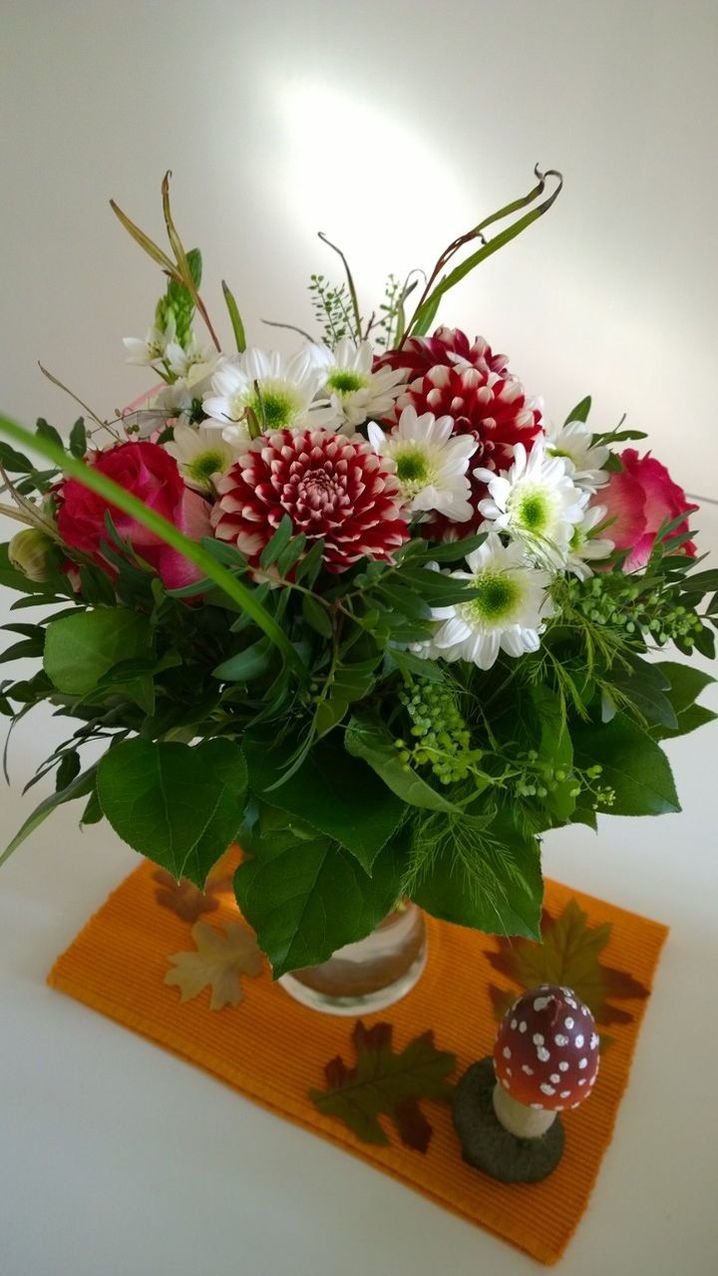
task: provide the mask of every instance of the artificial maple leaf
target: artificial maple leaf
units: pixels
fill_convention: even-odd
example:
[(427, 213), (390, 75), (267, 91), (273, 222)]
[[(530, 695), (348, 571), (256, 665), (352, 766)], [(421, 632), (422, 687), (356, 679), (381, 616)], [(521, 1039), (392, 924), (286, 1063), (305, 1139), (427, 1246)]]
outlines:
[(445, 1079), (456, 1067), (456, 1055), (436, 1049), (432, 1030), (415, 1037), (400, 1053), (395, 1053), (392, 1040), (393, 1030), (389, 1023), (380, 1022), (367, 1029), (359, 1019), (352, 1034), (357, 1066), (350, 1069), (338, 1055), (325, 1066), (326, 1090), (309, 1090), (309, 1097), (321, 1113), (341, 1119), (364, 1142), (387, 1145), (390, 1139), (378, 1118), (383, 1115), (392, 1118), (403, 1144), (425, 1154), (432, 1136), (432, 1128), (418, 1104), (420, 1099), (450, 1099), (454, 1087)]
[[(523, 988), (528, 989), (545, 983), (571, 987), (589, 1007), (599, 1024), (628, 1023), (634, 1018), (628, 1011), (611, 1004), (609, 999), (645, 999), (650, 991), (629, 973), (602, 963), (599, 956), (608, 943), (612, 928), (610, 923), (588, 926), (587, 915), (572, 898), (557, 919), (544, 911), (542, 922), (542, 943), (537, 943), (523, 938), (497, 939), (499, 951), (485, 953), (493, 967)], [(499, 1020), (515, 998), (513, 993), (491, 986), (489, 990), (496, 1015)]]
[(197, 951), (175, 953), (168, 958), (176, 966), (166, 974), (164, 983), (180, 987), (182, 1002), (195, 998), (207, 986), (211, 986), (210, 1010), (218, 1010), (227, 1005), (236, 1005), (243, 999), (241, 976), (257, 977), (262, 971), (262, 957), (254, 935), (242, 922), (227, 925), (226, 933), (199, 920), (192, 928), (192, 937)]

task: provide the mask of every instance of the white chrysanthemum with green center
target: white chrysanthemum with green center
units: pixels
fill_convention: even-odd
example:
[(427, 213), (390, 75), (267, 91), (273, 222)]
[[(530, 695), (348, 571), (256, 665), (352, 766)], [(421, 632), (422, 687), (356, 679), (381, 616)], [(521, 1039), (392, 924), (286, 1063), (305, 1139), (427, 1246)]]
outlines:
[(332, 349), (318, 345), (311, 347), (311, 353), (317, 367), (322, 369), (324, 381), (322, 393), (328, 397), (335, 419), (340, 418), (342, 426), (355, 428), (371, 418), (381, 417), (390, 412), (405, 380), (405, 371), (386, 368), (373, 371), (374, 353), (370, 342), (361, 340), (358, 344), (345, 337)]
[(180, 424), (175, 426), (173, 439), (164, 444), (165, 449), (176, 461), (187, 485), (201, 492), (213, 491), (215, 478), (227, 472), (242, 451), (246, 450), (251, 441), (248, 431), (241, 433), (231, 442), (223, 437), (223, 432), (215, 426), (211, 427)]
[(614, 549), (614, 541), (600, 535), (602, 522), (606, 519), (607, 507), (598, 505), (589, 508), (580, 524), (576, 524), (569, 546), (567, 568), (581, 580), (587, 579), (594, 573), (588, 562), (606, 560)]
[(499, 475), (482, 468), (474, 469), (474, 475), (488, 485), (488, 496), (478, 504), (486, 529), (504, 532), (521, 542), (529, 554), (539, 562), (555, 567), (565, 564), (574, 527), (583, 521), (589, 493), (576, 486), (569, 472), (570, 463), (564, 458), (547, 456), (543, 443), (536, 443), (528, 456), (522, 444), (515, 444), (513, 466)]
[(441, 622), (424, 653), (433, 659), (442, 658), (449, 662), (466, 659), (484, 670), (492, 668), (501, 650), (513, 658), (538, 650), (541, 633), (552, 610), (548, 591), (551, 581), (550, 572), (526, 564), (520, 544), (503, 545), (499, 536), (491, 532), (485, 543), (467, 557), (468, 571), (451, 572), (452, 577), (468, 582), (478, 593), (470, 602), (433, 610), (433, 618)]
[(570, 471), (573, 482), (579, 487), (593, 493), (610, 479), (608, 472), (603, 468), (610, 454), (610, 449), (605, 446), (593, 444), (593, 432), (584, 421), (571, 421), (559, 427), (549, 425), (546, 446), (547, 455), (566, 459), (570, 464)]
[[(279, 353), (250, 349), (239, 356), (221, 361), (212, 377), (210, 393), (202, 400), (206, 415), (226, 425), (233, 425), (253, 416), (263, 433), (283, 429), (296, 430), (314, 422), (309, 418), (313, 402), (323, 383), (323, 372), (316, 365), (308, 347), (286, 361)], [(328, 424), (323, 413), (321, 425)]]
[(449, 415), (436, 418), (431, 412), (419, 416), (413, 406), (403, 409), (398, 425), (388, 434), (372, 421), (368, 427), (369, 440), (377, 453), (392, 460), (408, 510), (419, 513), (436, 511), (457, 522), (467, 521), (474, 514), (469, 501), (470, 485), (467, 474), (469, 459), (478, 445), (472, 435), (452, 435), (454, 420)]
[(182, 379), (190, 386), (198, 384), (213, 372), (217, 364), (218, 356), (213, 347), (201, 345), (193, 332), (185, 348), (178, 341), (169, 341), (166, 347), (164, 357), (166, 363), (175, 377)]

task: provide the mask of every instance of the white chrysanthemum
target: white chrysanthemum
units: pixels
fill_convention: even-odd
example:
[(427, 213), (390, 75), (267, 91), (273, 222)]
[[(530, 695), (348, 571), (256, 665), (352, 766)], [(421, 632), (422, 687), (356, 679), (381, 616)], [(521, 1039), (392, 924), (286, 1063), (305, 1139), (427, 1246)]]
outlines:
[(515, 658), (538, 649), (545, 622), (552, 612), (548, 589), (552, 577), (547, 571), (526, 564), (520, 544), (503, 545), (498, 535), (491, 533), (483, 544), (466, 558), (469, 571), (451, 572), (452, 577), (469, 582), (479, 593), (469, 602), (434, 610), (433, 617), (442, 622), (430, 641), (424, 654), (452, 662), (462, 659), (473, 663), (483, 670), (493, 667), (500, 650)]
[(152, 400), (151, 407), (161, 413), (168, 419), (178, 418), (187, 422), (196, 406), (201, 403), (205, 395), (209, 392), (214, 366), (203, 362), (189, 364), (186, 375), (163, 387)]
[(605, 446), (593, 446), (593, 432), (584, 421), (571, 421), (562, 426), (547, 425), (546, 453), (550, 456), (561, 457), (570, 462), (573, 482), (581, 488), (592, 493), (608, 481), (609, 475), (603, 468), (611, 450)]
[(249, 408), (265, 432), (286, 428), (294, 430), (311, 423), (309, 416), (313, 400), (321, 388), (324, 377), (322, 369), (317, 367), (307, 347), (288, 360), (276, 352), (266, 352), (252, 347), (239, 356), (220, 361), (212, 377), (210, 393), (203, 399), (203, 409), (208, 416), (228, 426), (244, 420)]
[(405, 371), (386, 368), (372, 372), (374, 354), (370, 342), (362, 341), (358, 344), (345, 337), (331, 350), (327, 346), (317, 345), (310, 348), (316, 366), (322, 370), (323, 380), (322, 394), (329, 399), (335, 418), (352, 427), (357, 427), (371, 417), (381, 417), (390, 411), (405, 379)]
[(148, 366), (164, 359), (168, 345), (174, 343), (175, 335), (175, 320), (170, 311), (166, 329), (163, 331), (154, 326), (149, 328), (144, 339), (129, 337), (123, 338), (123, 342), (126, 352), (126, 363), (139, 366)]
[(479, 503), (479, 510), (486, 521), (484, 526), (490, 530), (503, 531), (522, 542), (527, 552), (540, 562), (553, 566), (562, 566), (565, 562), (574, 527), (583, 520), (589, 494), (577, 488), (569, 472), (570, 463), (564, 458), (547, 456), (542, 443), (536, 442), (528, 456), (522, 444), (515, 444), (513, 466), (499, 475), (480, 467), (473, 471), (474, 475), (488, 485), (489, 496)]
[(186, 424), (175, 425), (173, 440), (164, 444), (164, 448), (176, 461), (187, 485), (201, 492), (207, 492), (213, 489), (213, 478), (227, 472), (242, 451), (246, 450), (251, 440), (247, 431), (242, 438), (232, 442), (226, 440), (222, 431), (215, 426), (202, 426), (196, 427)]
[(408, 407), (403, 410), (397, 427), (387, 434), (377, 423), (371, 422), (368, 427), (369, 440), (376, 452), (391, 459), (406, 502), (411, 511), (420, 512), (436, 511), (457, 522), (467, 521), (474, 513), (469, 502), (470, 485), (467, 473), (469, 459), (478, 445), (472, 435), (452, 436), (454, 420), (448, 415), (436, 418), (431, 412), (418, 416), (414, 407)]
[(581, 580), (587, 580), (593, 573), (588, 563), (607, 559), (615, 548), (613, 540), (595, 535), (595, 530), (605, 519), (608, 511), (606, 506), (592, 506), (587, 510), (581, 523), (575, 525), (570, 543), (566, 567)]

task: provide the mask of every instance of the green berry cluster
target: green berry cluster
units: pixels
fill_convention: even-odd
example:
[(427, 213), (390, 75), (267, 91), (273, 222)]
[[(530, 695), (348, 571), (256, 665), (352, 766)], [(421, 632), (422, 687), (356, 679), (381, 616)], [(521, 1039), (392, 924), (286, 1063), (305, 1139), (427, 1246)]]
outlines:
[(599, 573), (584, 582), (574, 578), (564, 582), (568, 601), (578, 614), (595, 624), (622, 631), (629, 640), (648, 636), (659, 645), (678, 640), (687, 647), (692, 647), (702, 630), (702, 624), (696, 613), (676, 600), (676, 595), (658, 588), (646, 589), (642, 579)]
[(441, 783), (447, 785), (466, 779), (482, 757), (482, 751), (471, 746), (471, 736), (458, 706), (456, 693), (445, 684), (421, 680), (414, 683), (412, 687), (399, 694), (411, 723), (410, 733), (413, 740), (395, 739), (395, 745), (406, 768), (411, 764), (419, 767), (428, 765)]

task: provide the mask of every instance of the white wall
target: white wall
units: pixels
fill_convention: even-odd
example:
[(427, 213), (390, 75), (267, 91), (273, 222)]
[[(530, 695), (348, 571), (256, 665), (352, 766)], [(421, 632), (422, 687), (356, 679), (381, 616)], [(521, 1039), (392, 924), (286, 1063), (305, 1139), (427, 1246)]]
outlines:
[(218, 281), (225, 274), (237, 293), (255, 341), (272, 340), (258, 322), (262, 316), (310, 321), (304, 283), (310, 269), (332, 269), (332, 257), (312, 236), (322, 228), (342, 242), (356, 267), (369, 309), (385, 271), (430, 264), (447, 239), (528, 186), (534, 161), (563, 169), (567, 188), (552, 212), (458, 289), (440, 317), (479, 332), (512, 356), (514, 369), (557, 417), (592, 390), (600, 422), (614, 423), (624, 408), (690, 490), (718, 497), (714, 377), (717, 323), (716, 148), (718, 6), (714, 0), (522, 0), (362, 0), (185, 0), (125, 1), (6, 0), (2, 25), (2, 131), (0, 403), (26, 420), (42, 413), (61, 424), (72, 420), (72, 407), (36, 370), (38, 357), (104, 415), (145, 388), (143, 373), (124, 367), (120, 337), (144, 332), (159, 282), (153, 267), (125, 237), (106, 205), (111, 194), (147, 229), (160, 233), (159, 183), (165, 168), (173, 168), (176, 213), (185, 237), (205, 250), (207, 300), (224, 324)]

